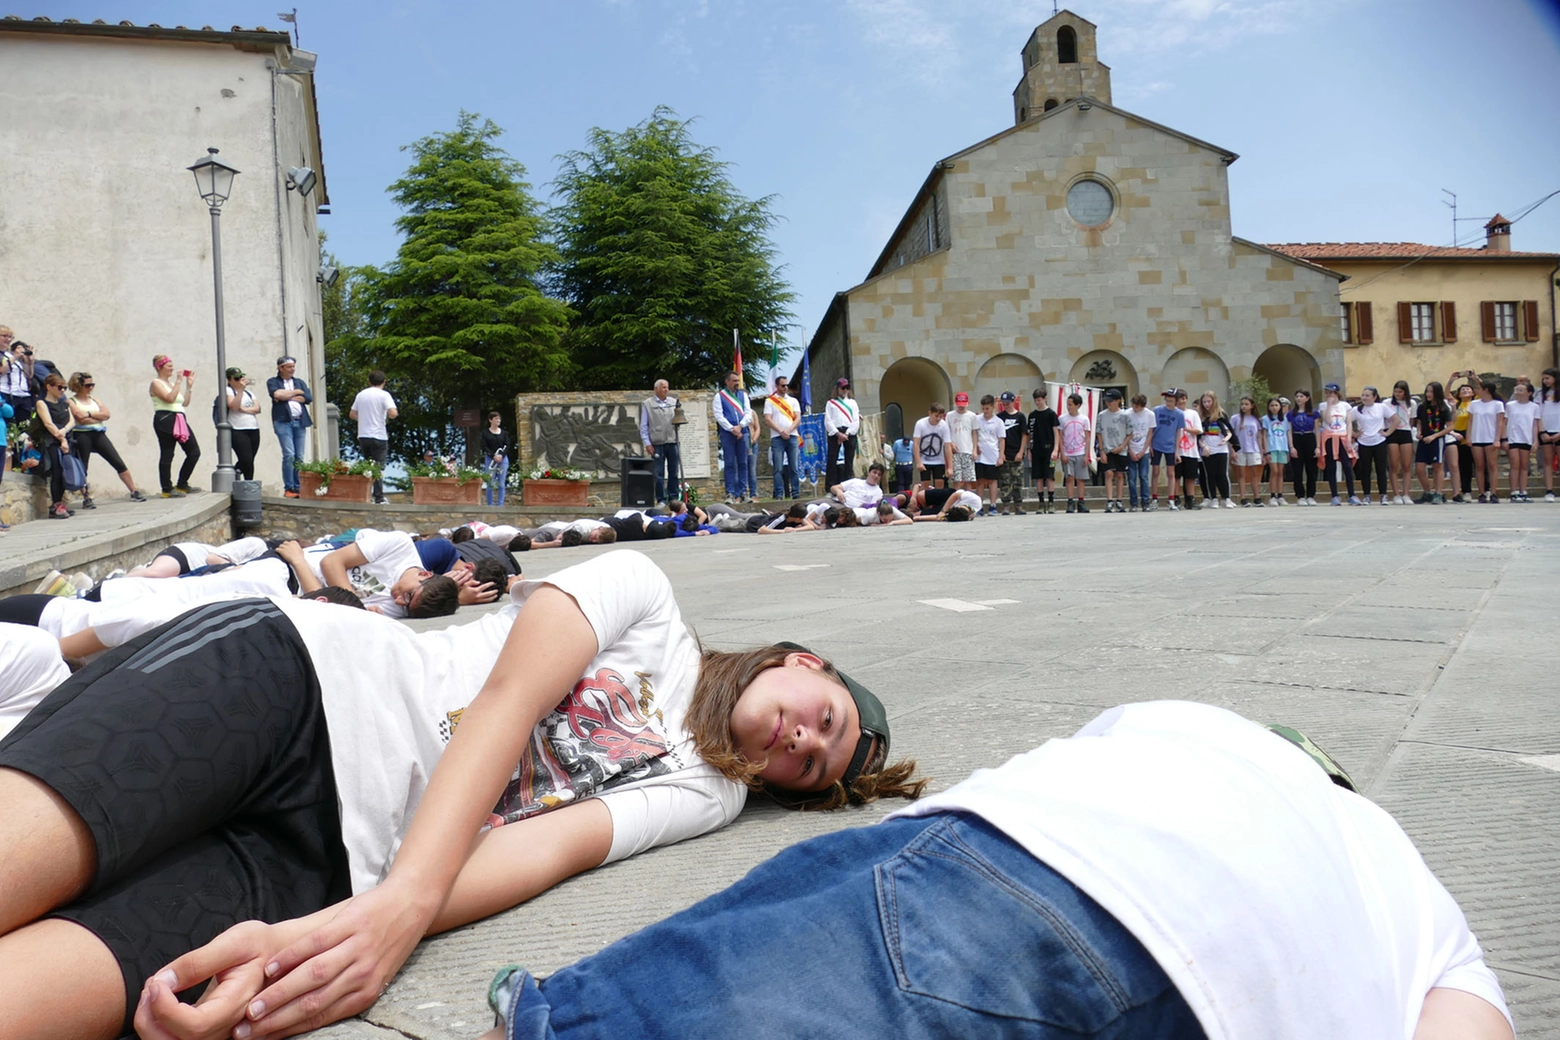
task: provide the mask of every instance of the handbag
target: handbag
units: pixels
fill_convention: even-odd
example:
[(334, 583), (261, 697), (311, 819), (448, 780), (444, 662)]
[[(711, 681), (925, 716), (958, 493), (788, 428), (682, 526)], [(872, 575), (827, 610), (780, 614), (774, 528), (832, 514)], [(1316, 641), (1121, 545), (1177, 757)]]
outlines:
[(73, 491), (82, 489), (86, 482), (86, 468), (75, 453), (60, 452), (59, 456), (61, 463), (64, 487)]
[(191, 438), (192, 434), (184, 413), (176, 412), (173, 424), (172, 437), (181, 444), (187, 443)]

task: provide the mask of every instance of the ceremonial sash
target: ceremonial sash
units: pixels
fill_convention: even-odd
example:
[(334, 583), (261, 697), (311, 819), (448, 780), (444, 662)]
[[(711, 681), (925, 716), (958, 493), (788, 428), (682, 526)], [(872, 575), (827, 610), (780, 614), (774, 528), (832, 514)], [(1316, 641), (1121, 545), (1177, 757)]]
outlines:
[(798, 418), (799, 412), (795, 410), (785, 397), (778, 395), (771, 395), (768, 400), (775, 405), (776, 409), (786, 417), (787, 421), (794, 424)]
[(726, 390), (719, 390), (719, 396), (723, 402), (728, 420), (733, 426), (741, 423), (746, 412), (746, 406)]
[(849, 399), (833, 398), (828, 403), (829, 406), (838, 408), (845, 416), (847, 425), (857, 421), (856, 411), (853, 406), (855, 404)]

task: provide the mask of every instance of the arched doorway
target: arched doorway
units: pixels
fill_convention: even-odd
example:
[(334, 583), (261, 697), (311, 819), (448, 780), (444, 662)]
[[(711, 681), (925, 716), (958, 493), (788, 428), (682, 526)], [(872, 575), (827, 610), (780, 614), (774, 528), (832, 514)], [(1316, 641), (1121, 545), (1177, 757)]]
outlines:
[(1218, 356), (1203, 348), (1191, 347), (1177, 352), (1167, 361), (1162, 371), (1161, 382), (1166, 388), (1173, 386), (1185, 389), (1194, 402), (1205, 391), (1212, 390), (1221, 402), (1228, 397), (1230, 381), (1228, 369)]
[(1139, 392), (1139, 381), (1134, 368), (1122, 355), (1114, 351), (1096, 350), (1083, 355), (1074, 363), (1068, 380), (1104, 390), (1115, 389), (1122, 393), (1124, 403), (1129, 402), (1132, 396)]
[(947, 409), (952, 410), (952, 393), (948, 379), (941, 367), (929, 360), (917, 357), (898, 360), (885, 371), (879, 385), (879, 408), (887, 412), (890, 405), (897, 404), (907, 427), (913, 427), (914, 421), (927, 414), (930, 403), (938, 403)]
[(1035, 389), (1045, 381), (1039, 367), (1026, 356), (1013, 353), (1004, 353), (991, 358), (984, 362), (977, 373), (971, 395), (970, 408), (977, 411), (980, 400), (986, 393), (998, 398), (1003, 390), (1012, 391), (1016, 396), (1021, 408)]
[[(1305, 388), (1312, 396), (1313, 401), (1319, 400), (1321, 381), (1319, 363), (1310, 353), (1295, 345), (1281, 344), (1269, 348), (1260, 355), (1253, 367), (1253, 376), (1265, 379), (1272, 394), (1293, 397), (1297, 388)], [(1265, 408), (1265, 402), (1258, 402), (1259, 408)]]

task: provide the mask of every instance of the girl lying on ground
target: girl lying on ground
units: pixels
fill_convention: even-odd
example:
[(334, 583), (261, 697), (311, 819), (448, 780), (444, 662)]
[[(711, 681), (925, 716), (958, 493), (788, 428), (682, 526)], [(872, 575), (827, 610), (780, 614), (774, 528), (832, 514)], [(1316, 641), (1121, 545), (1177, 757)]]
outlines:
[[(296, 600), (240, 600), (201, 607), (107, 653), (52, 692), (0, 745), (0, 1023), (0, 1038), (117, 1037), (133, 1024), (143, 1037), (289, 1036), (361, 1012), (377, 999), (421, 938), (518, 904), (579, 871), (721, 827), (739, 812), (748, 789), (768, 786), (820, 807), (920, 792), (910, 762), (884, 767), (888, 737), (880, 705), (813, 653), (776, 647), (735, 654), (702, 651), (684, 626), (666, 577), (642, 554), (616, 551), (514, 589), (510, 606), (471, 623), (419, 634), (375, 614)], [(174, 995), (215, 980), (193, 1008)]]
[(1257, 725), (1221, 708), (1179, 701), (1112, 707), (1069, 739), (1054, 740), (871, 825), (824, 835), (784, 850), (728, 889), (538, 982), (518, 967), (503, 970), (489, 992), (503, 1025), (484, 1040), (568, 1040), (619, 1035), (651, 1040), (730, 1035), (736, 1022), (744, 1038), (1094, 1037), (1191, 1040), (1512, 1040), (1502, 990), (1458, 906), (1390, 815), (1354, 791), (1346, 773), (1297, 731)]

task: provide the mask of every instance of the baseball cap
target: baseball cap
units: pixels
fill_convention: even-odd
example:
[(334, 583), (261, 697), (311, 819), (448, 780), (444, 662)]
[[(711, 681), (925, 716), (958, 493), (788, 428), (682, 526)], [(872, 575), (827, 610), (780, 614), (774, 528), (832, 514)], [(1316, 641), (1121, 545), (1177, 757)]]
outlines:
[(1175, 388), (1171, 387), (1162, 391), (1161, 396), (1165, 398), (1173, 398), (1176, 396), (1177, 392)]
[(1324, 385), (1324, 392), (1336, 392), (1341, 393), (1341, 388), (1339, 384), (1331, 382)]
[[(861, 734), (849, 764), (842, 776), (842, 782), (852, 804), (860, 804), (850, 787), (870, 763), (886, 761), (890, 740), (886, 712), (880, 700), (865, 687), (837, 669), (836, 673), (850, 694), (858, 712)], [(765, 784), (765, 791), (777, 802), (790, 808), (803, 808), (823, 801), (831, 793), (829, 789), (819, 792), (799, 792)], [(813, 653), (809, 649), (793, 642), (779, 642), (777, 646), (805, 653)]]
[(955, 396), (955, 404), (967, 404), (969, 401), (969, 397), (968, 393), (962, 392), (958, 392)]
[(850, 381), (846, 378), (842, 377), (837, 380), (836, 385), (839, 388), (850, 388)]
[(245, 373), (240, 367), (228, 367), (225, 373), (227, 379), (240, 379), (245, 378)]
[(1010, 391), (1003, 391), (1000, 395), (1000, 400), (1005, 403), (1016, 402), (1016, 395)]
[(1108, 401), (1113, 400), (1119, 400), (1123, 397), (1119, 390), (1113, 388), (1105, 391), (1104, 399)]

